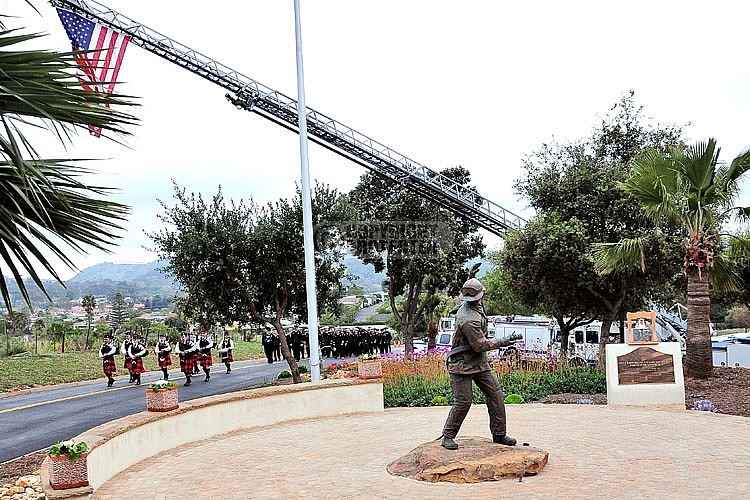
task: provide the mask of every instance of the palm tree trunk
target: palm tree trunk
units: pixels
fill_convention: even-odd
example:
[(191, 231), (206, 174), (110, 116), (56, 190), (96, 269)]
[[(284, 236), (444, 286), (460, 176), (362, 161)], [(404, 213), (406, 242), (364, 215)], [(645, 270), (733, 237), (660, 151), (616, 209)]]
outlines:
[(701, 272), (695, 267), (687, 267), (688, 290), (687, 294), (688, 322), (686, 341), (686, 351), (685, 376), (693, 378), (707, 378), (712, 375), (713, 363), (709, 323), (710, 302), (708, 278), (706, 268)]

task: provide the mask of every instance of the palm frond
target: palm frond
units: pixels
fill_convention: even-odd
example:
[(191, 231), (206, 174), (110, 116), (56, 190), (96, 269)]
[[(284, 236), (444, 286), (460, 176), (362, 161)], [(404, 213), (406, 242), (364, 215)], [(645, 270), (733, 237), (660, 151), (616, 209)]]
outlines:
[[(116, 108), (133, 105), (129, 97), (115, 94), (97, 94), (82, 88), (76, 75), (77, 67), (72, 53), (37, 50), (16, 50), (17, 45), (29, 42), (41, 36), (3, 29), (0, 33), (0, 260), (0, 271), (8, 270), (17, 284), (26, 303), (32, 306), (21, 274), (28, 274), (40, 289), (47, 294), (36, 268), (40, 266), (62, 284), (47, 255), (52, 254), (70, 268), (75, 268), (68, 249), (84, 253), (88, 247), (106, 251), (117, 240), (121, 221), (126, 219), (130, 207), (106, 199), (112, 189), (84, 183), (79, 178), (90, 171), (62, 160), (43, 159), (23, 133), (28, 127), (45, 128), (53, 132), (61, 143), (69, 142), (77, 130), (87, 131), (90, 125), (116, 134), (127, 135), (126, 127), (137, 122), (135, 117)], [(1, 279), (0, 292), (8, 309), (12, 306), (6, 282)]]
[(593, 258), (596, 271), (601, 274), (610, 274), (614, 272), (632, 269), (639, 269), (645, 273), (645, 263), (644, 242), (643, 238), (634, 238), (632, 239), (623, 239), (616, 243), (595, 243), (593, 249)]

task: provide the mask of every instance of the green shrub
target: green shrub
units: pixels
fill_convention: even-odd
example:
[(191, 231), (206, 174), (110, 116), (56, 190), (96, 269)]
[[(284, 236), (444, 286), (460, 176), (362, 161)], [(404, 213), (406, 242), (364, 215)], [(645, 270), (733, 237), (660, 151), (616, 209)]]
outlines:
[(283, 370), (285, 371), (281, 371), (278, 375), (277, 378), (280, 379), (290, 378), (292, 376), (290, 372), (287, 370)]
[(304, 365), (298, 365), (298, 369), (299, 373), (306, 373), (308, 372), (308, 368)]
[(505, 398), (504, 403), (507, 404), (521, 404), (525, 403), (524, 398), (518, 394), (508, 394)]
[(449, 401), (447, 397), (441, 396), (436, 396), (431, 400), (430, 405), (433, 406), (445, 406), (449, 405)]

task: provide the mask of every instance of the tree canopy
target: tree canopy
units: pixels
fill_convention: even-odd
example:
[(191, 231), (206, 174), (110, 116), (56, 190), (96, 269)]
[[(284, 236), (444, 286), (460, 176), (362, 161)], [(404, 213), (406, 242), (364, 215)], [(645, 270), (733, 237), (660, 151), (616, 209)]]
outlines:
[[(602, 332), (606, 332), (624, 308), (638, 310), (651, 301), (660, 302), (674, 300), (674, 285), (680, 275), (672, 268), (681, 244), (673, 226), (665, 224), (656, 225), (642, 217), (637, 202), (617, 189), (618, 182), (627, 179), (633, 158), (648, 147), (664, 150), (670, 144), (679, 144), (682, 132), (679, 127), (644, 123), (642, 108), (636, 106), (632, 91), (615, 105), (616, 113), (602, 119), (590, 138), (575, 142), (546, 144), (524, 160), (524, 174), (517, 182), (517, 190), (538, 213), (521, 232), (510, 234), (499, 257), (505, 282), (535, 312), (554, 315), (565, 333), (575, 326), (576, 318), (603, 318)], [(658, 249), (658, 258), (651, 269), (626, 269), (614, 274), (600, 275), (594, 267), (594, 244), (616, 242), (628, 235), (640, 235), (652, 247)]]
[[(482, 254), (484, 247), (476, 225), (468, 219), (457, 216), (433, 202), (418, 196), (403, 186), (371, 173), (362, 174), (359, 184), (348, 194), (356, 219), (343, 235), (362, 262), (373, 265), (377, 273), (387, 268), (388, 293), (392, 311), (404, 334), (405, 349), (409, 351), (413, 348), (414, 327), (420, 319), (430, 315), (439, 303), (433, 300), (433, 295), (440, 290), (455, 295), (469, 273), (465, 266), (469, 260)], [(462, 167), (445, 168), (441, 173), (469, 189), (470, 173)], [(403, 308), (397, 307), (396, 298), (404, 295)]]
[[(165, 225), (160, 231), (150, 234), (160, 258), (168, 263), (162, 270), (175, 278), (186, 295), (177, 302), (185, 318), (197, 322), (204, 330), (218, 324), (272, 323), (279, 334), (283, 354), (289, 365), (295, 382), (301, 381), (296, 363), (287, 346), (280, 320), (289, 318), (298, 320), (307, 316), (306, 283), (302, 215), (302, 197), (299, 187), (293, 200), (282, 200), (259, 207), (252, 203), (225, 202), (220, 189), (209, 204), (204, 202), (201, 195), (188, 194), (175, 183), (174, 194), (177, 205), (169, 206), (161, 202), (165, 212), (159, 216)], [(315, 231), (315, 257), (316, 289), (319, 310), (337, 310), (345, 270), (337, 228), (340, 222), (348, 219), (346, 199), (334, 189), (316, 183), (312, 195), (312, 212)]]

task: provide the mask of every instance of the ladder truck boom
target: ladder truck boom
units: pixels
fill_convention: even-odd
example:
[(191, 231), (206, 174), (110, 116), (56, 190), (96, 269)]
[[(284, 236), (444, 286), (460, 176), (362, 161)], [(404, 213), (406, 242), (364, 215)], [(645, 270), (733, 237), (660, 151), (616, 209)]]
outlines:
[[(449, 178), (416, 162), (359, 132), (307, 106), (306, 111), (308, 139), (370, 170), (376, 174), (400, 183), (410, 190), (463, 217), (469, 218), (479, 226), (496, 235), (503, 236), (508, 229), (521, 229), (525, 223), (524, 219), (482, 196), (474, 189), (463, 186)], [(53, 6), (68, 10), (97, 23), (108, 26), (131, 37), (130, 42), (220, 86), (230, 92), (225, 97), (238, 108), (253, 112), (297, 134), (299, 111), (297, 101), (242, 74), (93, 0), (49, 0)]]

